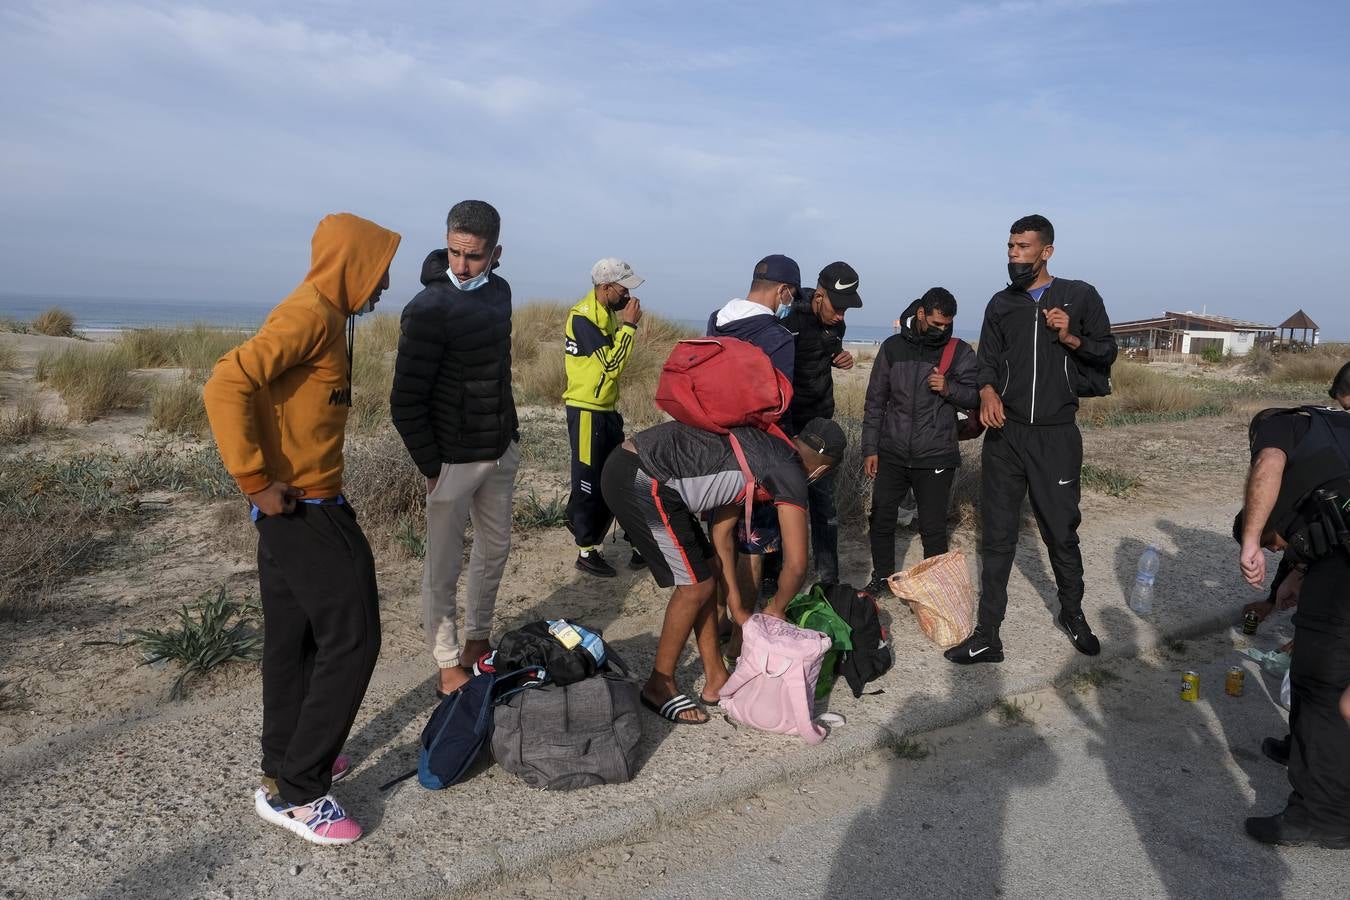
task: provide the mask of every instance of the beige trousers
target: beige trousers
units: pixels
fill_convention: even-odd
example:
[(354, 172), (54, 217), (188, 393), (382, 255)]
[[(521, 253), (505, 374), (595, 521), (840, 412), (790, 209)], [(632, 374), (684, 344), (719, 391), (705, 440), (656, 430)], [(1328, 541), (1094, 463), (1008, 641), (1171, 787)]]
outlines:
[(457, 625), (458, 610), (457, 591), (462, 567), (466, 527), (471, 521), (474, 531), (463, 600), (464, 640), (488, 639), (498, 590), (510, 548), (513, 488), (520, 457), (518, 444), (513, 442), (497, 461), (442, 465), (436, 486), (426, 497), (427, 534), (422, 591), (423, 627), (429, 649), (439, 669), (459, 665), (462, 650), (461, 635)]

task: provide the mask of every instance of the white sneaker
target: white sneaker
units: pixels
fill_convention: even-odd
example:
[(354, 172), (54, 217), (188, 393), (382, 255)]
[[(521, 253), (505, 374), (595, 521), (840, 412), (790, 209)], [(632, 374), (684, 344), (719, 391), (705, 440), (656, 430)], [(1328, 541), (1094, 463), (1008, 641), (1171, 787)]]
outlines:
[(335, 845), (352, 843), (361, 837), (363, 832), (361, 826), (349, 817), (337, 801), (329, 794), (303, 805), (290, 804), (279, 797), (269, 798), (265, 789), (259, 787), (255, 793), (255, 810), (262, 819), (287, 829), (312, 843), (323, 845)]

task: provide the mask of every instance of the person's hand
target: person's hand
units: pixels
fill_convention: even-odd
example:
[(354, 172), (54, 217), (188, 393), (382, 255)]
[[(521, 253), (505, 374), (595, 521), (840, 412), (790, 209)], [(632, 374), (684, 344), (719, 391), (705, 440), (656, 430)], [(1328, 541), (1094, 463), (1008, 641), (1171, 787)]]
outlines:
[(1056, 332), (1059, 340), (1064, 341), (1069, 337), (1069, 315), (1064, 309), (1056, 307), (1043, 311), (1047, 327)]
[(1289, 573), (1276, 591), (1276, 604), (1282, 611), (1295, 607), (1298, 602), (1304, 577), (1304, 571), (1296, 569)]
[(1341, 715), (1346, 722), (1350, 724), (1350, 687), (1341, 695), (1339, 703), (1339, 710)]
[(1294, 641), (1290, 640), (1278, 648), (1278, 652), (1288, 655), (1292, 654), (1294, 650)]
[(623, 323), (635, 326), (639, 323), (642, 317), (641, 301), (638, 298), (630, 296), (629, 302), (620, 312), (620, 316)]
[(1267, 600), (1249, 602), (1242, 607), (1242, 612), (1244, 617), (1250, 613), (1255, 613), (1259, 621), (1263, 621), (1275, 609), (1275, 604)]
[(278, 481), (273, 481), (264, 489), (256, 493), (247, 495), (249, 500), (263, 515), (273, 516), (293, 513), (296, 507), (296, 499), (305, 495), (303, 490)]
[(866, 477), (870, 479), (875, 479), (878, 473), (879, 459), (879, 454), (872, 454), (864, 457), (863, 462), (863, 470)]
[(979, 417), (981, 424), (988, 428), (1002, 428), (1006, 421), (1002, 399), (990, 384), (980, 390), (980, 404)]
[(776, 599), (767, 603), (762, 612), (763, 615), (782, 620), (786, 620), (786, 603), (780, 604)]
[(946, 398), (948, 393), (946, 376), (936, 367), (934, 367), (927, 380), (928, 385), (932, 391)]
[(1241, 549), (1239, 561), (1241, 571), (1245, 580), (1253, 587), (1259, 589), (1263, 586), (1265, 578), (1266, 561), (1263, 549), (1257, 544), (1250, 544), (1244, 543)]
[(850, 352), (846, 351), (842, 351), (834, 357), (832, 361), (833, 366), (842, 370), (846, 370), (850, 369), (854, 366), (855, 362), (854, 358)]

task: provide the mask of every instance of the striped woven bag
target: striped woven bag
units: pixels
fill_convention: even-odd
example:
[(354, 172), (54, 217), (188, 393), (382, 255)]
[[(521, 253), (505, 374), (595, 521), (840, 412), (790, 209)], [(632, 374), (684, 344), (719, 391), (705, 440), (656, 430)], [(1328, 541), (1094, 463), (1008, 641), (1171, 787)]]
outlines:
[(954, 646), (970, 635), (974, 624), (975, 596), (963, 552), (959, 549), (927, 559), (912, 567), (892, 575), (887, 579), (890, 589), (897, 597), (908, 602), (918, 619), (921, 629), (928, 638), (943, 648)]

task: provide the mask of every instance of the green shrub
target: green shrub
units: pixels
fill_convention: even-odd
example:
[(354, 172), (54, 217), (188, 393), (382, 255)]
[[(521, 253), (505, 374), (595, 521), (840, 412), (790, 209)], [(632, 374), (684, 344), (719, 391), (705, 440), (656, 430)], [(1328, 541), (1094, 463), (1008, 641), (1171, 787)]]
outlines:
[(530, 490), (523, 493), (517, 492), (513, 509), (513, 526), (527, 530), (560, 527), (566, 524), (566, 510), (568, 499), (564, 494), (541, 499), (535, 491)]
[(43, 353), (39, 358), (36, 370), (36, 378), (51, 385), (62, 397), (72, 418), (82, 421), (90, 421), (113, 410), (136, 408), (144, 401), (146, 392), (144, 384), (130, 373), (126, 358), (117, 348), (92, 348), (77, 346)]
[(164, 629), (137, 629), (131, 631), (144, 655), (143, 665), (163, 661), (177, 662), (181, 670), (170, 691), (170, 699), (181, 699), (188, 682), (228, 662), (254, 662), (262, 657), (262, 636), (258, 631), (260, 607), (255, 603), (236, 603), (229, 600), (223, 585), (213, 599), (204, 594), (191, 608), (185, 603), (180, 610), (176, 627)]
[(44, 335), (56, 337), (77, 337), (74, 329), (75, 319), (70, 313), (58, 307), (52, 307), (39, 314), (33, 321), (31, 327), (33, 332)]

